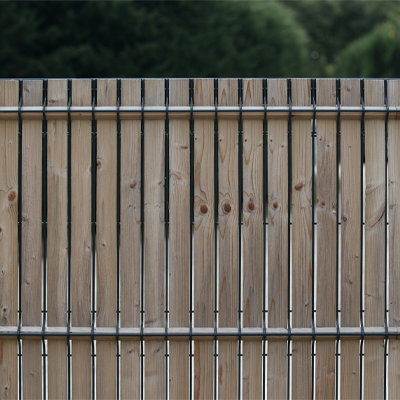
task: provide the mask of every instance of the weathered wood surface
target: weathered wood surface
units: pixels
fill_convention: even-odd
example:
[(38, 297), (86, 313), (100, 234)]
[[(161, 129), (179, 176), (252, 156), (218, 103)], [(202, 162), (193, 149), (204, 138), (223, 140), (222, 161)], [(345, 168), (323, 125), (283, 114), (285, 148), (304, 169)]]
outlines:
[(341, 340), (340, 357), (340, 392), (341, 398), (350, 399), (360, 399), (360, 361), (359, 357), (360, 351), (360, 342), (357, 340)]
[(317, 340), (316, 343), (315, 372), (315, 399), (331, 399), (335, 398), (335, 340)]
[(140, 341), (121, 341), (121, 388), (120, 392), (121, 394), (121, 399), (134, 399), (140, 398)]
[(269, 340), (268, 345), (267, 377), (267, 398), (280, 399), (287, 399), (287, 374), (288, 370), (287, 366), (287, 352), (288, 350), (286, 341), (275, 341)]
[(194, 374), (193, 379), (194, 399), (208, 399), (213, 397), (213, 357), (214, 345), (212, 341), (204, 341), (196, 340), (194, 343)]

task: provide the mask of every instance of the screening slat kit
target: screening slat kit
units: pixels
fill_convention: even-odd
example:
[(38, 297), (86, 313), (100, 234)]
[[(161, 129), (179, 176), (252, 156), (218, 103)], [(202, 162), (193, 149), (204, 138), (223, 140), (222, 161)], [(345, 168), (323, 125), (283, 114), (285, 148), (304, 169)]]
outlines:
[(1, 80), (0, 90), (0, 398), (39, 399), (188, 399), (295, 399), (400, 398), (400, 118), (400, 80), (319, 79), (62, 79), (58, 80)]

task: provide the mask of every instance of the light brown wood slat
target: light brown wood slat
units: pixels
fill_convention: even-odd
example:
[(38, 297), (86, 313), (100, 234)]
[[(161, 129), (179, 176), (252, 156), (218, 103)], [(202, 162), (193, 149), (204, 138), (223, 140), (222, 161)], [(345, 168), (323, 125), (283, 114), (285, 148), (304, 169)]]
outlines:
[(287, 341), (277, 341), (269, 340), (268, 343), (267, 372), (267, 399), (287, 399)]
[[(360, 325), (360, 296), (361, 284), (360, 280), (361, 244), (361, 121), (344, 119), (346, 115), (341, 115), (341, 122), (341, 325), (347, 327)], [(341, 80), (341, 106), (360, 106), (360, 80)]]
[(121, 395), (121, 399), (136, 399), (140, 398), (140, 341), (121, 341), (121, 390), (120, 388)]
[[(170, 219), (169, 230), (169, 309), (169, 327), (189, 327), (189, 298), (190, 290), (189, 285), (190, 265), (190, 151), (189, 120), (174, 119), (174, 114), (169, 114), (169, 154), (170, 166), (169, 177), (170, 181), (169, 198)], [(189, 106), (189, 79), (170, 79), (169, 96), (171, 106)]]
[[(145, 286), (144, 290), (145, 300), (144, 308), (145, 312), (145, 324), (149, 327), (164, 327), (165, 313), (165, 247), (164, 242), (165, 238), (164, 215), (164, 188), (165, 184), (164, 177), (165, 173), (164, 168), (165, 146), (164, 132), (165, 120), (145, 120), (144, 145), (144, 201), (145, 205), (144, 214), (144, 274)], [(165, 105), (164, 88), (164, 80), (145, 80), (145, 106)]]
[[(380, 120), (371, 119), (367, 116), (365, 122), (365, 177), (366, 181), (365, 218), (365, 326), (384, 326), (385, 314), (385, 230), (386, 190), (385, 175), (386, 166), (385, 157), (385, 121), (382, 117)], [(384, 106), (384, 80), (365, 80), (365, 106)]]
[(92, 381), (91, 370), (92, 372), (91, 349), (91, 340), (72, 340), (72, 399), (88, 399), (92, 397), (91, 389)]
[(106, 400), (116, 398), (116, 364), (117, 360), (116, 353), (116, 340), (96, 340), (96, 398)]
[(144, 399), (161, 399), (165, 398), (165, 342), (157, 340), (147, 340), (145, 344), (145, 363), (144, 384), (145, 388)]
[[(75, 327), (91, 327), (91, 270), (92, 248), (91, 221), (91, 148), (92, 144), (91, 131), (91, 116), (81, 119), (71, 113), (71, 185), (72, 199), (79, 200), (79, 207), (71, 207), (71, 324)], [(86, 399), (91, 397), (91, 342), (87, 340), (72, 340), (72, 397), (76, 399)], [(72, 106), (91, 106), (91, 80), (72, 80)]]
[[(18, 199), (19, 190), (18, 185), (18, 121), (1, 120), (0, 125), (0, 146), (1, 150), (0, 173), (0, 266), (2, 274), (0, 281), (0, 326), (16, 326), (18, 318)], [(18, 392), (17, 340), (0, 340), (0, 346), (0, 398), (17, 398)], [(18, 81), (0, 81), (0, 106), (18, 106)]]
[[(47, 322), (49, 326), (67, 326), (67, 309), (68, 259), (67, 214), (68, 205), (67, 180), (67, 133), (68, 128), (66, 116), (62, 119), (52, 119), (48, 113), (47, 130)], [(67, 80), (48, 80), (47, 106), (66, 106), (68, 103)], [(52, 356), (49, 353), (49, 363)]]
[(262, 340), (243, 340), (243, 354), (242, 395), (242, 399), (258, 399), (262, 398)]
[(317, 340), (316, 345), (315, 374), (315, 399), (335, 399), (335, 341)]
[[(292, 309), (293, 327), (311, 327), (312, 309), (312, 194), (312, 154), (311, 121), (292, 119), (292, 247), (293, 251), (292, 268)], [(310, 81), (306, 79), (293, 79), (292, 84), (292, 106), (306, 106), (311, 104), (310, 99)]]
[[(268, 119), (268, 124), (268, 326), (272, 328), (287, 328), (288, 312), (288, 298), (287, 294), (288, 286), (288, 254), (289, 250), (288, 233), (288, 144), (287, 140), (288, 132), (288, 119)], [(287, 81), (284, 79), (268, 80), (268, 106), (283, 106), (287, 104)]]
[[(219, 192), (219, 203), (218, 207), (219, 221), (218, 229), (219, 249), (219, 296), (218, 319), (220, 327), (236, 327), (238, 323), (238, 292), (239, 288), (238, 273), (239, 262), (238, 257), (238, 215), (239, 211), (238, 186), (238, 120), (219, 118), (218, 123)], [(237, 95), (238, 91), (237, 80), (231, 79), (221, 79), (218, 84), (218, 105), (223, 106), (233, 106), (238, 104)]]
[[(140, 327), (140, 303), (141, 245), (140, 215), (141, 183), (141, 120), (128, 120), (122, 119), (121, 124), (121, 221), (120, 244), (120, 309), (121, 327)], [(121, 80), (121, 106), (139, 106), (141, 102), (141, 85), (140, 80)], [(123, 352), (121, 362), (124, 356)]]
[[(400, 326), (400, 245), (400, 228), (399, 224), (400, 216), (399, 212), (400, 196), (400, 161), (398, 156), (400, 153), (400, 121), (393, 119), (389, 119), (388, 124), (388, 200), (389, 232), (388, 236), (389, 248), (389, 322), (389, 326)], [(400, 106), (400, 80), (390, 80), (388, 83), (388, 102), (389, 106)]]
[[(22, 323), (27, 326), (41, 326), (42, 316), (42, 221), (42, 120), (23, 120), (22, 125), (22, 241), (21, 280), (21, 299)], [(23, 365), (23, 398), (42, 398), (42, 350), (40, 341), (24, 340), (23, 345), (24, 360)], [(23, 106), (42, 106), (42, 81), (23, 81)]]
[(238, 398), (238, 342), (235, 340), (219, 340), (218, 343), (218, 397), (220, 399), (231, 399)]
[(364, 345), (364, 399), (373, 399), (384, 398), (384, 375), (383, 371), (385, 362), (384, 357), (384, 340), (365, 340)]
[(360, 399), (360, 372), (359, 368), (360, 364), (359, 357), (360, 342), (357, 340), (341, 340), (340, 357), (340, 398), (347, 399)]
[(388, 393), (389, 399), (396, 399), (400, 398), (400, 341), (394, 338), (389, 341), (389, 345), (388, 370), (388, 389), (389, 387)]
[(301, 341), (292, 341), (292, 399), (302, 399), (311, 398), (311, 351), (311, 342)]
[[(316, 313), (316, 325), (322, 327), (335, 326), (336, 320), (336, 281), (337, 227), (336, 223), (337, 215), (337, 181), (336, 172), (337, 168), (336, 155), (337, 150), (336, 141), (336, 117), (329, 119), (317, 118), (316, 127), (317, 133), (317, 229), (318, 234), (317, 247), (317, 265), (316, 272), (317, 280)], [(336, 81), (332, 79), (318, 79), (316, 85), (317, 92), (316, 101), (317, 106), (336, 106)]]
[(67, 399), (68, 395), (67, 386), (67, 358), (68, 348), (66, 340), (49, 340), (48, 341), (47, 353), (48, 351), (48, 399)]
[[(242, 269), (243, 279), (243, 327), (262, 327), (263, 265), (263, 171), (263, 120), (244, 119), (243, 124), (243, 265)], [(243, 80), (243, 106), (259, 106), (263, 104), (262, 89), (262, 79), (251, 80)]]
[[(193, 278), (194, 286), (193, 290), (194, 302), (194, 327), (212, 327), (214, 320), (214, 208), (214, 120), (194, 119), (194, 226), (193, 235), (194, 241)], [(213, 94), (214, 88), (212, 79), (195, 79), (194, 84), (194, 106), (211, 106), (214, 102)]]
[(190, 398), (189, 389), (189, 341), (176, 341), (170, 340), (169, 345), (169, 397), (172, 399), (186, 399)]
[(193, 379), (194, 395), (194, 399), (209, 399), (213, 397), (213, 348), (214, 344), (213, 341), (208, 341), (194, 340), (194, 374)]

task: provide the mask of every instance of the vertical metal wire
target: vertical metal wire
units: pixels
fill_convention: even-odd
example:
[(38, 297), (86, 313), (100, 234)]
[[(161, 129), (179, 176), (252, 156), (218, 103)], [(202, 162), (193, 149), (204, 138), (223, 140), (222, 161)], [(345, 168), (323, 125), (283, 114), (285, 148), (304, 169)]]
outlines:
[(117, 392), (117, 400), (120, 396), (120, 358), (119, 335), (120, 313), (120, 234), (121, 226), (120, 222), (121, 210), (121, 123), (119, 109), (121, 102), (121, 79), (117, 79), (117, 204), (116, 211), (117, 227), (116, 225), (117, 233), (117, 300), (116, 298), (117, 305), (116, 338), (116, 349), (117, 353), (116, 358), (117, 366), (117, 384), (116, 388)]
[(217, 315), (218, 311), (217, 292), (217, 273), (218, 251), (217, 247), (218, 245), (218, 215), (219, 193), (219, 178), (218, 155), (218, 109), (217, 111), (218, 103), (218, 81), (217, 77), (214, 81), (214, 101), (215, 109), (214, 132), (214, 228), (214, 298), (214, 399), (217, 399)]
[(47, 358), (44, 330), (45, 332), (47, 309), (47, 289), (46, 285), (47, 277), (47, 123), (45, 111), (45, 108), (47, 104), (47, 79), (43, 79), (43, 104), (42, 137), (42, 230), (43, 252), (43, 297), (42, 320), (42, 338), (43, 360), (43, 399), (46, 400), (46, 356)]
[(68, 251), (68, 294), (67, 296), (68, 300), (67, 311), (68, 315), (67, 330), (67, 343), (68, 347), (67, 360), (68, 367), (67, 374), (67, 379), (68, 385), (67, 390), (68, 400), (71, 400), (71, 346), (70, 339), (71, 317), (71, 227), (72, 199), (71, 183), (72, 181), (72, 165), (71, 158), (72, 144), (71, 119), (70, 110), (72, 98), (72, 80), (68, 78), (68, 110), (67, 135), (68, 139), (67, 148), (67, 194), (68, 198), (67, 211), (67, 229)]
[(97, 79), (92, 79), (92, 145), (91, 176), (92, 180), (91, 195), (91, 208), (92, 230), (92, 317), (91, 334), (92, 356), (92, 398), (95, 399), (95, 354), (94, 331), (96, 312), (96, 289), (95, 291), (96, 283), (95, 279), (96, 273), (96, 261), (95, 257), (96, 253), (96, 202), (97, 192), (96, 188), (97, 172), (97, 122), (95, 118), (94, 108), (97, 101)]
[(262, 208), (263, 212), (263, 348), (262, 352), (263, 368), (263, 382), (262, 393), (263, 400), (266, 398), (266, 387), (265, 383), (266, 371), (266, 359), (265, 361), (266, 353), (266, 278), (267, 280), (266, 271), (266, 226), (267, 206), (266, 208), (267, 200), (268, 181), (267, 160), (267, 146), (268, 142), (267, 119), (267, 79), (263, 79), (263, 102), (264, 108), (263, 131), (263, 204)]
[(22, 126), (21, 109), (23, 98), (23, 81), (19, 79), (19, 95), (18, 118), (18, 132), (19, 140), (18, 145), (19, 149), (18, 154), (18, 188), (19, 192), (18, 197), (18, 243), (19, 241), (18, 254), (19, 263), (18, 270), (18, 324), (17, 330), (18, 352), (18, 362), (19, 380), (18, 384), (19, 400), (22, 400), (22, 347), (20, 333), (22, 318), (21, 281), (22, 283)]

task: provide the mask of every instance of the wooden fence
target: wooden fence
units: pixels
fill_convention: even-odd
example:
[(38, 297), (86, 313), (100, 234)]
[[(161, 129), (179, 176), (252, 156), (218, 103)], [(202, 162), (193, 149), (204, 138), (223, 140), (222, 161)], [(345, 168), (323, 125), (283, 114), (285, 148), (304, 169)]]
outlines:
[(41, 399), (126, 399), (247, 398), (260, 399), (400, 398), (400, 119), (400, 80), (270, 79), (122, 79), (0, 81), (0, 398)]

